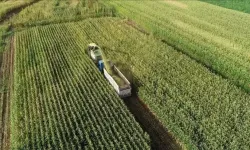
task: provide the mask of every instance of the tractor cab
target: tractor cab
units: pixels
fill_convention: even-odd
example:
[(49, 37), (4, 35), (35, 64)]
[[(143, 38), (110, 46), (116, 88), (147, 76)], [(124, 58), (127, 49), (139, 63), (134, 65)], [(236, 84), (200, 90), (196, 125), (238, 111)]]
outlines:
[(98, 61), (101, 60), (102, 60), (102, 56), (100, 47), (98, 46), (94, 43), (90, 43), (88, 46), (88, 52), (90, 56), (94, 61), (96, 63), (100, 62)]

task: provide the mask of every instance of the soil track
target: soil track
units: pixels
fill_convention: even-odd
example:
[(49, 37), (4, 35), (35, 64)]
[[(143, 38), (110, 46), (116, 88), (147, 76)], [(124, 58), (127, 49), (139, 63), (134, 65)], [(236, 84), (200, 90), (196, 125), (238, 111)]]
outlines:
[(151, 141), (151, 149), (156, 150), (179, 150), (183, 149), (182, 147), (177, 141), (167, 130), (162, 124), (156, 117), (149, 109), (140, 98), (135, 95), (132, 95), (134, 96), (124, 99), (124, 102), (127, 106), (130, 111), (134, 116), (136, 120), (140, 125), (143, 129), (143, 130), (149, 134)]
[(40, 0), (34, 0), (34, 1), (27, 4), (25, 4), (13, 9), (5, 14), (5, 15), (0, 21), (0, 26), (2, 24), (7, 20), (8, 20), (16, 14), (18, 14), (21, 10), (22, 12), (22, 8), (23, 9), (39, 1)]
[(0, 72), (1, 72), (1, 77), (0, 75), (1, 83), (2, 87), (0, 95), (0, 102), (2, 107), (0, 107), (0, 115), (1, 120), (0, 125), (0, 148), (1, 150), (5, 150), (9, 149), (10, 144), (10, 105), (11, 93), (13, 89), (13, 81), (14, 53), (14, 37), (11, 37), (10, 44), (10, 49), (6, 50), (3, 54), (3, 59)]
[[(135, 94), (137, 88), (134, 86), (132, 87), (133, 91), (132, 90), (133, 95), (131, 97), (124, 99), (124, 102), (127, 106), (130, 111), (134, 116), (136, 120), (140, 125), (144, 131), (148, 133), (150, 135), (151, 143), (151, 149), (156, 150), (180, 150), (185, 149), (168, 131), (157, 118), (150, 110), (146, 104)], [(125, 23), (139, 31), (144, 34), (149, 35), (151, 35), (149, 33), (133, 21), (128, 19)]]
[[(14, 38), (13, 35), (10, 39), (10, 43), (5, 46), (7, 46), (6, 50), (2, 53), (0, 55), (0, 150), (6, 150), (10, 149), (10, 106), (11, 94), (13, 90), (13, 81), (14, 61)], [(26, 4), (11, 10), (0, 20), (0, 25), (2, 24), (9, 19), (14, 15), (17, 14), (23, 9), (39, 1), (40, 0), (34, 0), (33, 2)], [(12, 31), (12, 27), (11, 25), (9, 31)], [(8, 41), (7, 38), (6, 41)]]

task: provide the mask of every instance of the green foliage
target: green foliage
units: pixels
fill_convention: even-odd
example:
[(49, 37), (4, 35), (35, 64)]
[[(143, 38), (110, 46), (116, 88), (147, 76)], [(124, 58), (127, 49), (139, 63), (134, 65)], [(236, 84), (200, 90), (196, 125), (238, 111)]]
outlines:
[(126, 85), (126, 82), (119, 76), (117, 72), (115, 72), (113, 67), (112, 65), (112, 61), (108, 60), (105, 55), (106, 54), (102, 52), (102, 58), (105, 68), (105, 69), (108, 73), (115, 81), (119, 86), (120, 87), (122, 87)]
[(202, 1), (216, 5), (230, 9), (231, 9), (244, 12), (246, 13), (250, 13), (250, 1), (248, 0), (199, 0)]
[(115, 10), (111, 7), (106, 6), (99, 1), (91, 0), (50, 0), (52, 1), (45, 0), (41, 0), (41, 1), (33, 5), (28, 7), (23, 10), (17, 15), (12, 18), (10, 22), (11, 23), (15, 26), (28, 26), (41, 25), (53, 23), (67, 22), (80, 20), (83, 19), (92, 17), (113, 16), (115, 15)]
[(28, 4), (34, 0), (16, 0), (12, 1), (3, 1), (1, 2), (0, 0), (0, 22), (4, 16), (9, 12), (12, 11), (12, 10), (17, 8)]
[[(249, 149), (250, 146), (248, 140), (250, 127), (249, 125), (250, 121), (249, 117), (250, 113), (250, 96), (226, 80), (212, 73), (206, 68), (195, 61), (150, 36), (148, 36), (125, 24), (125, 21), (119, 21), (118, 19), (106, 18), (104, 19), (90, 19), (80, 22), (70, 23), (46, 27), (57, 33), (56, 27), (61, 28), (66, 37), (72, 39), (80, 47), (85, 48), (88, 43), (96, 42), (102, 48), (107, 58), (111, 60), (116, 64), (122, 64), (128, 68), (130, 68), (133, 75), (133, 82), (138, 88), (138, 93), (140, 97), (149, 107), (160, 120), (166, 128), (182, 142), (187, 149)], [(37, 29), (42, 31), (42, 28)], [(69, 39), (64, 40), (69, 42)]]
[(7, 34), (8, 26), (4, 25), (0, 25), (0, 54), (1, 54), (3, 50), (5, 45), (5, 40), (4, 42), (6, 35), (7, 37)]
[[(15, 61), (14, 84), (14, 97), (11, 103), (11, 148), (14, 149), (149, 149), (149, 137), (145, 134), (136, 122), (114, 90), (104, 78), (84, 50), (88, 44), (86, 39), (80, 44), (76, 42), (73, 30), (69, 25), (62, 24), (40, 27), (36, 27), (16, 33), (15, 38)], [(84, 30), (79, 31), (84, 32)]]
[(250, 91), (250, 80), (249, 69), (250, 63), (249, 59), (250, 33), (249, 26), (250, 28), (250, 15), (227, 9), (222, 9), (209, 4), (197, 1), (143, 1), (143, 3), (135, 1), (108, 1), (108, 3), (115, 7), (119, 13), (132, 19), (150, 33), (166, 42), (177, 50), (182, 52), (201, 63), (215, 72), (233, 82), (234, 84), (243, 88), (247, 91)]

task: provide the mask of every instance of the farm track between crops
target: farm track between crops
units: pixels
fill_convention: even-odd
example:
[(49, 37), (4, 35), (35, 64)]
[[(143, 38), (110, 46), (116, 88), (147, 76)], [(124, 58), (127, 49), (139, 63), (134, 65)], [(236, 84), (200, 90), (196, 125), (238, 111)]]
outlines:
[(35, 3), (39, 2), (41, 0), (36, 0), (28, 4), (22, 5), (14, 9), (13, 9), (6, 14), (0, 21), (0, 25), (4, 23), (4, 22), (8, 20), (16, 14), (17, 14), (25, 8), (34, 4)]
[(14, 61), (14, 37), (11, 37), (10, 44), (10, 49), (5, 51), (3, 54), (3, 60), (1, 68), (1, 80), (5, 82), (3, 82), (4, 88), (2, 92), (1, 90), (1, 101), (2, 105), (1, 116), (1, 125), (0, 123), (1, 129), (0, 127), (1, 144), (0, 146), (1, 150), (5, 150), (9, 149), (10, 137), (10, 102), (13, 89), (13, 81)]
[(127, 98), (124, 99), (124, 103), (125, 103), (129, 110), (134, 116), (137, 122), (139, 123), (143, 130), (149, 134), (151, 141), (151, 149), (156, 150), (179, 150), (183, 149), (181, 145), (177, 141), (167, 130), (157, 118), (150, 110), (146, 104), (135, 94), (134, 93), (131, 97)]

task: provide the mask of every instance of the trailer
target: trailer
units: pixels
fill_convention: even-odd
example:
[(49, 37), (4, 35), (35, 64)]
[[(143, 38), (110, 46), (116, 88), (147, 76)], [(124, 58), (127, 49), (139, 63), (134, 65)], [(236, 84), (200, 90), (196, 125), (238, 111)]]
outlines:
[(114, 64), (111, 68), (112, 68), (112, 73), (108, 73), (108, 72), (104, 67), (104, 75), (105, 77), (110, 83), (114, 88), (118, 95), (122, 98), (128, 97), (131, 96), (131, 91), (132, 89), (130, 83), (127, 79), (119, 70)]
[(91, 58), (97, 66), (99, 70), (103, 73), (104, 76), (109, 82), (113, 87), (117, 93), (121, 98), (125, 98), (131, 96), (132, 89), (131, 86), (130, 82), (127, 79), (121, 72), (113, 63), (109, 61), (104, 65), (104, 60), (103, 60), (101, 51), (100, 47), (95, 44), (96, 43), (92, 43), (88, 45), (88, 53)]

